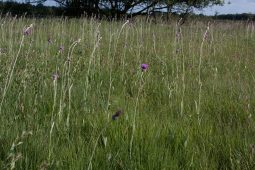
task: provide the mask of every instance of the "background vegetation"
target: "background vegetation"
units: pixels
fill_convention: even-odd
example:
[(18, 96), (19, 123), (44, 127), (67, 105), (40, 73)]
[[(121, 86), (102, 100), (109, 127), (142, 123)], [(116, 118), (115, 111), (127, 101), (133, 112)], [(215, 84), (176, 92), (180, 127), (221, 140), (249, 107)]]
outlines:
[[(146, 22), (139, 19), (128, 21), (109, 22), (83, 18), (79, 19), (37, 19), (13, 18), (1, 17), (0, 35), (0, 169), (160, 169), (253, 169), (255, 165), (254, 144), (255, 132), (254, 125), (255, 93), (254, 89), (255, 41), (254, 22), (210, 22), (190, 21), (181, 26), (175, 22), (154, 24), (150, 21)], [(146, 71), (142, 71), (140, 66), (143, 62), (150, 65)], [(112, 117), (118, 109), (123, 112), (113, 121)]]
[[(50, 17), (74, 17), (74, 14), (72, 14), (72, 10), (65, 7), (60, 6), (58, 7), (54, 6), (48, 7), (50, 6), (45, 6), (42, 4), (33, 5), (29, 3), (6, 2), (0, 2), (0, 7), (1, 15), (3, 16), (7, 15), (12, 16), (16, 16), (21, 17), (23, 16), (35, 18)], [(198, 15), (191, 12), (192, 11), (186, 11), (189, 13), (185, 13), (182, 8), (183, 13), (177, 13), (177, 11), (171, 11), (167, 12), (161, 11), (156, 10), (149, 13), (141, 13), (140, 16), (148, 16), (146, 15), (149, 14), (149, 17), (159, 18), (167, 21), (171, 20), (175, 20), (178, 18), (189, 18), (203, 20), (213, 19), (222, 20), (235, 20), (254, 21), (255, 19), (255, 15), (246, 13), (240, 14), (231, 14), (208, 16), (201, 14)], [(84, 12), (79, 15), (85, 16), (89, 16)], [(106, 17), (100, 17), (102, 18), (100, 19), (104, 18)]]

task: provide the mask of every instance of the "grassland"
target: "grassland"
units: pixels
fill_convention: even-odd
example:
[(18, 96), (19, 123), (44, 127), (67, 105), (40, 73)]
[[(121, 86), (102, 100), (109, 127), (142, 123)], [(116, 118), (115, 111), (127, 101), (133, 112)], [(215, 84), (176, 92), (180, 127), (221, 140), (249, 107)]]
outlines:
[[(99, 21), (92, 19), (31, 19), (2, 17), (0, 28), (0, 152), (0, 169), (113, 169), (255, 169), (255, 70), (255, 36), (254, 23), (247, 22), (213, 21), (207, 29), (207, 22), (191, 21), (179, 27), (175, 22), (154, 24), (153, 22), (135, 21), (127, 23), (123, 21), (113, 22)], [(23, 30), (32, 23), (34, 25), (28, 35), (24, 35)], [(115, 120), (111, 119), (117, 110), (124, 112)], [(143, 62), (150, 65), (146, 71), (142, 71), (140, 66)]]

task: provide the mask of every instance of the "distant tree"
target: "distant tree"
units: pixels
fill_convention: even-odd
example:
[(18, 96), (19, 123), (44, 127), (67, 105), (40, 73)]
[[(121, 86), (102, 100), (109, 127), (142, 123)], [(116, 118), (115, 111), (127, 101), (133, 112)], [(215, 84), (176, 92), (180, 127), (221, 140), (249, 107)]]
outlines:
[[(115, 18), (120, 18), (124, 16), (134, 16), (147, 13), (148, 14), (155, 11), (163, 10), (167, 10), (167, 12), (174, 10), (185, 14), (191, 12), (195, 8), (203, 8), (212, 5), (218, 5), (223, 3), (222, 0), (53, 0), (61, 6), (66, 8), (68, 13), (71, 15), (77, 16), (81, 15), (85, 13), (90, 16), (95, 15), (104, 15), (108, 17)], [(35, 0), (35, 2), (42, 1), (48, 1), (46, 0)]]
[(161, 3), (160, 7), (157, 9), (164, 9), (166, 8), (168, 12), (175, 12), (180, 14), (182, 18), (184, 18), (183, 22), (184, 22), (187, 15), (191, 13), (195, 9), (202, 9), (209, 6), (217, 5), (221, 5), (225, 2), (222, 0), (162, 0)]

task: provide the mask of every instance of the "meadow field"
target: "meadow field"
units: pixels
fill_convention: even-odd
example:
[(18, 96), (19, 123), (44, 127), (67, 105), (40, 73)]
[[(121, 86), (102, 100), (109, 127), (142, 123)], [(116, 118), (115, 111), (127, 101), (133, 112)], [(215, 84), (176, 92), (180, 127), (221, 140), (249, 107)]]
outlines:
[(191, 20), (180, 26), (176, 21), (155, 23), (151, 21), (146, 22), (141, 19), (129, 21), (105, 21), (93, 19), (67, 19), (63, 18), (35, 19), (3, 17), (0, 20), (0, 169), (19, 169), (23, 170), (42, 169), (87, 169), (102, 170), (109, 169), (138, 170), (143, 169), (147, 170), (198, 169), (255, 169), (255, 27), (255, 23), (244, 21), (208, 21)]

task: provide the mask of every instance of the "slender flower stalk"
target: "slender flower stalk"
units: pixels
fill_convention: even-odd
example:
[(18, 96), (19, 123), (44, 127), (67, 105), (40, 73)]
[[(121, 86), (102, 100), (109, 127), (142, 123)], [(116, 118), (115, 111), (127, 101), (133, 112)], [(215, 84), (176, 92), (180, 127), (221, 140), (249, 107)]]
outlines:
[[(196, 106), (197, 110), (197, 114), (199, 117), (201, 110), (201, 99), (202, 87), (201, 72), (202, 59), (203, 55), (203, 49), (205, 40), (209, 37), (208, 36), (210, 28), (210, 22), (208, 22), (207, 28), (203, 36), (202, 42), (200, 48), (200, 54), (199, 61), (198, 72), (199, 70), (198, 77), (199, 91), (199, 95), (197, 107)], [(200, 119), (199, 122), (201, 121)]]
[(2, 107), (6, 94), (10, 85), (12, 81), (13, 73), (16, 66), (17, 61), (19, 57), (19, 55), (21, 51), (22, 45), (23, 47), (24, 39), (25, 35), (23, 35), (21, 39), (20, 45), (18, 51), (10, 69), (7, 75), (7, 78), (5, 84), (3, 93), (2, 98), (0, 105), (0, 114), (1, 116)]
[[(130, 158), (132, 157), (132, 151), (134, 136), (136, 128), (136, 120), (139, 101), (141, 93), (145, 84), (144, 80), (143, 79), (144, 72), (143, 70), (140, 74), (140, 87), (139, 87), (136, 99), (135, 108), (133, 119), (132, 130), (132, 134), (130, 142), (130, 146), (129, 150)], [(148, 66), (148, 64), (143, 64), (145, 65), (142, 64), (141, 66), (142, 70), (144, 66), (144, 69), (148, 69), (149, 64)]]

